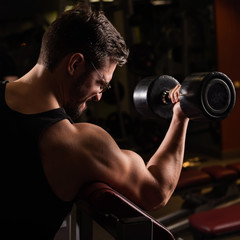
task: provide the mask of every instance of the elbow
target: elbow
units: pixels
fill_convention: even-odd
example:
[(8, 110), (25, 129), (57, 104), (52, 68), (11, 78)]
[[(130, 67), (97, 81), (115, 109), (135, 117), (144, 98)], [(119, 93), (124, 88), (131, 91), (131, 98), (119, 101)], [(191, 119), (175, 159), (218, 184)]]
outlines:
[(162, 208), (167, 204), (168, 200), (169, 199), (163, 198), (159, 198), (157, 199), (153, 199), (150, 201), (144, 201), (144, 203), (142, 205), (143, 210), (148, 211), (152, 211), (156, 210), (160, 208)]
[(148, 210), (155, 210), (155, 209), (164, 207), (168, 202), (172, 195), (176, 187), (176, 178), (169, 175), (165, 176), (162, 172), (159, 172), (159, 169), (155, 166), (153, 165), (149, 167), (149, 171), (152, 173), (153, 179), (149, 187), (144, 190), (149, 192), (145, 194), (148, 196), (148, 201), (149, 206)]
[(141, 207), (146, 211), (152, 211), (157, 209), (162, 208), (167, 204), (171, 196), (168, 191), (165, 191), (159, 187), (159, 188), (152, 189), (148, 189), (147, 192), (145, 192), (141, 198), (144, 201), (141, 201)]

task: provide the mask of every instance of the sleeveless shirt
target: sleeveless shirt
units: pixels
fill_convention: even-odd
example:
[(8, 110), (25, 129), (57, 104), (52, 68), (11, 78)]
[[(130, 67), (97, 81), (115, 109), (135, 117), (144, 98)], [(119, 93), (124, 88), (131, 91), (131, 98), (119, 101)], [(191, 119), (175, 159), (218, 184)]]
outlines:
[(59, 108), (44, 112), (35, 114), (23, 114), (10, 109), (5, 102), (5, 93), (6, 81), (0, 84), (0, 159), (0, 189), (1, 193), (0, 200), (0, 231), (2, 236), (9, 236), (5, 239), (27, 239), (44, 240), (53, 239), (55, 234), (60, 227), (64, 219), (72, 209), (73, 202), (66, 202), (58, 198), (52, 190), (45, 176), (42, 165), (38, 146), (40, 136), (44, 129), (57, 122), (64, 119), (68, 119), (72, 124), (72, 121), (66, 113), (63, 108)]

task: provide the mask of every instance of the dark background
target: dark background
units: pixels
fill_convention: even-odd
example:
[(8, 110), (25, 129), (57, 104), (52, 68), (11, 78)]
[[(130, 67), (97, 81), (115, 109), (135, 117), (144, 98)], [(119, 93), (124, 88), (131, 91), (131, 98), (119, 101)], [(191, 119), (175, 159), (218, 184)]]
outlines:
[[(113, 77), (111, 91), (104, 93), (101, 103), (91, 105), (79, 121), (88, 121), (99, 125), (106, 129), (116, 140), (121, 147), (131, 148), (144, 156), (154, 151), (162, 140), (168, 127), (170, 120), (158, 119), (151, 119), (140, 115), (135, 111), (132, 100), (133, 89), (141, 79), (147, 76), (167, 74), (173, 76), (181, 83), (188, 74), (195, 72), (218, 71), (218, 55), (216, 31), (216, 25), (215, 4), (213, 0), (177, 0), (167, 1), (162, 5), (156, 5), (157, 1), (135, 0), (116, 0), (112, 2), (91, 3), (94, 8), (103, 10), (112, 22), (125, 38), (130, 51), (129, 61), (125, 67), (117, 69)], [(38, 57), (42, 35), (52, 20), (68, 6), (77, 3), (78, 1), (37, 0), (33, 1), (21, 0), (0, 0), (0, 46), (13, 60), (19, 78), (34, 66)], [(186, 147), (186, 156), (205, 155), (222, 156), (221, 121), (209, 122), (197, 122), (191, 121), (188, 132)]]

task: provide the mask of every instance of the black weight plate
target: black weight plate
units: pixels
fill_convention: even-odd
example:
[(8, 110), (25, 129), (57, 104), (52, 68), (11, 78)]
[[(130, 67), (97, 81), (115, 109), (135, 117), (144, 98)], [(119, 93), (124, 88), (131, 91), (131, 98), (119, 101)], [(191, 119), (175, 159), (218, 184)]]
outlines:
[(195, 120), (211, 120), (224, 119), (230, 114), (234, 107), (236, 99), (236, 95), (234, 86), (231, 80), (224, 74), (220, 72), (204, 72), (200, 73), (194, 73), (190, 75), (185, 78), (181, 85), (180, 94), (180, 103), (182, 110), (190, 119)]
[(134, 91), (133, 99), (136, 110), (146, 117), (150, 117), (155, 116), (160, 117), (166, 119), (168, 119), (172, 117), (172, 105), (171, 103), (165, 104), (167, 103), (163, 103), (162, 98), (163, 92), (168, 91), (175, 87), (175, 86), (179, 84), (179, 82), (174, 78), (170, 76), (166, 75), (161, 75), (163, 76), (156, 77), (152, 77), (146, 78), (140, 81), (136, 87)]
[(151, 77), (147, 77), (147, 78), (142, 79), (136, 86), (133, 93), (133, 102), (136, 110), (142, 115), (146, 117), (153, 117), (154, 115), (148, 104), (148, 91), (150, 86), (155, 79), (156, 78)]
[(235, 88), (231, 80), (224, 74), (220, 72), (213, 72), (209, 74), (204, 78), (201, 93), (201, 101), (204, 114), (207, 118), (214, 119), (223, 119), (225, 118), (230, 114), (234, 107), (236, 99), (236, 95)]

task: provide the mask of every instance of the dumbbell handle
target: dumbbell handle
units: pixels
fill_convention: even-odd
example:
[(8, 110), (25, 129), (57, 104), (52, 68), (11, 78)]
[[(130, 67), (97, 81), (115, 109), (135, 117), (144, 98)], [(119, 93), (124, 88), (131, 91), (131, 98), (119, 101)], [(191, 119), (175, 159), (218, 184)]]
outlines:
[(167, 105), (168, 104), (172, 103), (170, 98), (169, 97), (169, 92), (170, 91), (166, 90), (162, 92), (162, 102)]

